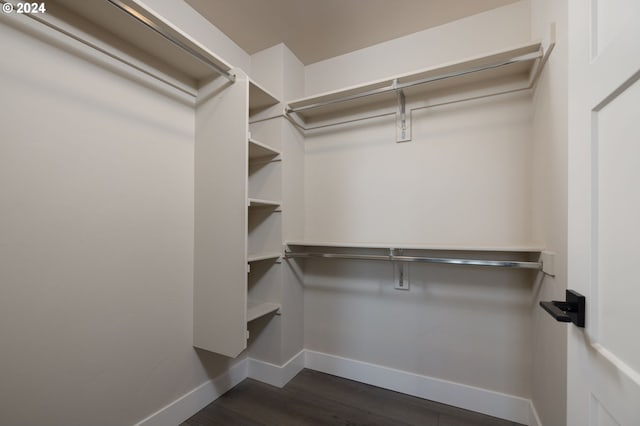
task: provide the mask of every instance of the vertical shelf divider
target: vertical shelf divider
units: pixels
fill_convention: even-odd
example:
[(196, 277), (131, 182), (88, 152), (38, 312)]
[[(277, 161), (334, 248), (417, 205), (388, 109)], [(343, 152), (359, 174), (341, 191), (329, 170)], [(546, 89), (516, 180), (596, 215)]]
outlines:
[(241, 142), (246, 141), (248, 130), (248, 77), (241, 70), (235, 69), (236, 81), (232, 83), (222, 78), (217, 78), (199, 90), (196, 112), (195, 168), (194, 299), (194, 346), (230, 357), (236, 357), (246, 348), (247, 252), (247, 144)]

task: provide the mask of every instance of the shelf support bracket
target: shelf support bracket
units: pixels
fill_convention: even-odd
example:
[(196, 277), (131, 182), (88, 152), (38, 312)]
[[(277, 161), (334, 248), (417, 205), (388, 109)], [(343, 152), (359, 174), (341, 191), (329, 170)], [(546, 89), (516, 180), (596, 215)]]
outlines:
[(398, 109), (396, 115), (396, 140), (398, 143), (411, 141), (411, 117), (410, 110), (407, 114), (406, 107), (406, 101), (404, 91), (401, 89), (397, 89), (398, 85), (398, 79), (393, 79), (393, 87), (396, 91), (398, 100)]
[(403, 249), (390, 248), (389, 254), (389, 258), (393, 261), (394, 279), (394, 288), (398, 290), (409, 290), (409, 277), (408, 273), (409, 266), (406, 262), (394, 261), (395, 256), (403, 256)]

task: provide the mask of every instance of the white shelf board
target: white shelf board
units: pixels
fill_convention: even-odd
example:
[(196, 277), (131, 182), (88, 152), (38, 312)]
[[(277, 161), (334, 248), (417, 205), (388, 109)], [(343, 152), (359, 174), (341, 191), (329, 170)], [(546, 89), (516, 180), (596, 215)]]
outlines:
[[(316, 119), (320, 117), (362, 108), (372, 104), (385, 103), (392, 104), (398, 101), (396, 91), (390, 91), (370, 96), (342, 102), (336, 102), (343, 98), (367, 92), (392, 86), (395, 79), (400, 85), (434, 77), (504, 62), (517, 57), (538, 53), (542, 56), (542, 42), (533, 42), (524, 45), (442, 65), (346, 88), (288, 102), (288, 108), (296, 108), (305, 107), (316, 104), (330, 102), (326, 105), (296, 112), (304, 121)], [(481, 85), (488, 88), (508, 83), (526, 85), (530, 83), (542, 58), (532, 55), (531, 59), (491, 69), (453, 77), (429, 83), (417, 85), (403, 89), (408, 101), (413, 97), (424, 96), (445, 90), (449, 93), (455, 93), (475, 85)]]
[(407, 243), (369, 243), (347, 242), (329, 242), (307, 241), (289, 241), (284, 243), (288, 246), (323, 247), (350, 248), (377, 249), (388, 249), (392, 248), (399, 249), (428, 250), (453, 251), (474, 251), (497, 252), (541, 252), (545, 248), (537, 245), (490, 246), (468, 245), (425, 244)]
[(280, 155), (279, 151), (264, 144), (258, 141), (253, 139), (248, 140), (249, 145), (248, 154), (250, 160), (254, 160), (266, 158), (271, 158)]
[(253, 198), (249, 198), (248, 201), (248, 206), (251, 207), (279, 207), (281, 203), (278, 201), (269, 200)]
[(253, 81), (249, 79), (249, 114), (251, 115), (264, 109), (279, 103), (279, 100), (265, 89)]
[(277, 252), (269, 252), (267, 253), (261, 253), (249, 254), (247, 257), (247, 261), (250, 262), (260, 261), (265, 260), (274, 259), (278, 259), (281, 257), (281, 253)]
[[(122, 11), (105, 1), (56, 0), (52, 5), (47, 4), (47, 15), (52, 15), (69, 21), (81, 31), (103, 40), (120, 50), (132, 47), (143, 54), (130, 53), (144, 61), (151, 59), (150, 66), (158, 65), (153, 60), (160, 61), (164, 66), (164, 71), (176, 70), (182, 74), (196, 81), (207, 79), (216, 74), (216, 72), (151, 29), (135, 20)], [(208, 59), (225, 71), (230, 71), (232, 67), (200, 43), (174, 25), (168, 20), (137, 0), (122, 0), (123, 4), (144, 18), (150, 18), (161, 26), (162, 30)], [(89, 26), (69, 16), (67, 10), (89, 22)], [(109, 35), (116, 36), (115, 40)], [(119, 41), (126, 40), (126, 43)]]
[(264, 302), (253, 300), (248, 300), (247, 305), (247, 322), (249, 322), (266, 315), (280, 310), (281, 306), (282, 305), (274, 303), (268, 302)]

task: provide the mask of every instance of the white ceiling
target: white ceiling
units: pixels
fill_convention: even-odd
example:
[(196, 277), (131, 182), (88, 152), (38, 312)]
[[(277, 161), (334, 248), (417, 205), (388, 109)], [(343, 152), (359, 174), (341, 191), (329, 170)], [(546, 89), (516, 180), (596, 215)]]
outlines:
[(249, 54), (284, 42), (305, 65), (356, 50), (508, 4), (519, 0), (184, 0)]

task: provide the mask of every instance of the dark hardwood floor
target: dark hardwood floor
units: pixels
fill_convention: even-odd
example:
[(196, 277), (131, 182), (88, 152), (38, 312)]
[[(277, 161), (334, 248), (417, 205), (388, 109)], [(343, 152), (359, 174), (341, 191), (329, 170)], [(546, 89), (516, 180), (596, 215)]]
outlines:
[(435, 426), (522, 426), (515, 423), (402, 394), (353, 381), (305, 369), (281, 389), (253, 380), (247, 379), (179, 426), (211, 426), (215, 425), (272, 426), (334, 425), (354, 426), (361, 425), (382, 426), (405, 425)]

